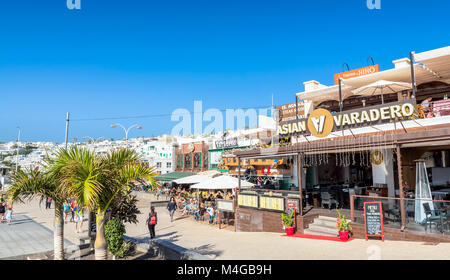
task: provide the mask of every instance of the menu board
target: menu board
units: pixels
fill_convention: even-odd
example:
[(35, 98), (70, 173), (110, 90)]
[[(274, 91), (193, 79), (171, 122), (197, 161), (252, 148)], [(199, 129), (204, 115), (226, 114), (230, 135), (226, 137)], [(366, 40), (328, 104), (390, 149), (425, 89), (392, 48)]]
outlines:
[(217, 202), (217, 208), (222, 211), (227, 211), (234, 212), (234, 200), (224, 200), (218, 199)]
[(377, 237), (381, 237), (384, 242), (384, 230), (382, 213), (382, 206), (381, 202), (365, 202), (364, 205), (365, 232), (366, 240), (371, 236)]
[(240, 206), (247, 207), (258, 208), (258, 196), (256, 195), (238, 194), (238, 205)]
[(300, 200), (297, 198), (286, 198), (286, 204), (289, 205), (289, 203), (294, 203), (295, 207), (295, 209), (296, 213), (300, 213), (299, 208), (300, 210)]
[(259, 207), (262, 209), (272, 210), (277, 211), (284, 212), (285, 206), (284, 198), (282, 197), (276, 197), (260, 196), (260, 200)]

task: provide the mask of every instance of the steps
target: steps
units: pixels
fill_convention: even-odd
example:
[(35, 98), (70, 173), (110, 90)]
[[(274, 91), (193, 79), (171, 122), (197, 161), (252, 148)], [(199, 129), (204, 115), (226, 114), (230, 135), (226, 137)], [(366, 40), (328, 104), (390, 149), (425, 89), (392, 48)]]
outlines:
[(318, 235), (325, 236), (334, 237), (338, 236), (338, 231), (336, 228), (336, 218), (324, 216), (318, 216), (320, 217), (314, 219), (314, 222), (309, 225), (309, 228), (303, 230), (305, 234)]

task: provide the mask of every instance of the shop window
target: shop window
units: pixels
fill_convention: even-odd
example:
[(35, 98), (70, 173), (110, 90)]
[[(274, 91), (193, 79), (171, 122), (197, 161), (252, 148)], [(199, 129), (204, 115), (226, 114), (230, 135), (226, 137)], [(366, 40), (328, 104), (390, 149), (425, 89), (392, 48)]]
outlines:
[(194, 156), (194, 168), (200, 168), (201, 166), (201, 153), (195, 153)]

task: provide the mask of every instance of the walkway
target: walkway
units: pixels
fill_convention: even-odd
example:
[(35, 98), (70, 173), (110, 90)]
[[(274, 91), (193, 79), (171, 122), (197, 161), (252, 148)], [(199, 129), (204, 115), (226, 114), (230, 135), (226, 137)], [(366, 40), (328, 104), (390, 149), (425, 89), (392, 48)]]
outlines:
[[(365, 260), (370, 259), (396, 259), (400, 260), (415, 259), (443, 259), (450, 260), (450, 244), (446, 243), (428, 245), (420, 242), (388, 241), (383, 242), (375, 240), (354, 240), (346, 243), (330, 241), (314, 240), (287, 237), (283, 237), (278, 233), (262, 233), (236, 232), (196, 222), (189, 218), (183, 217), (177, 219), (171, 224), (167, 209), (161, 207), (157, 207), (159, 222), (156, 229), (157, 237), (172, 242), (177, 245), (208, 256), (214, 259), (234, 260), (239, 259), (256, 259), (260, 260), (281, 259), (307, 260), (326, 259), (336, 260), (347, 259)], [(140, 197), (138, 207), (143, 213), (138, 215), (139, 224), (135, 225), (131, 224), (126, 225), (126, 235), (139, 239), (143, 242), (148, 242), (148, 230), (145, 223), (149, 210), (150, 198)], [(54, 210), (45, 210), (45, 206), (40, 208), (35, 200), (31, 204), (15, 206), (15, 211), (27, 215), (51, 230)], [(80, 234), (74, 233), (73, 223), (67, 223), (65, 227), (65, 238), (77, 245)], [(83, 227), (87, 230), (87, 222)]]
[[(13, 220), (9, 226), (5, 223), (0, 224), (0, 259), (9, 258), (13, 258), (25, 255), (41, 253), (51, 251), (53, 250), (53, 231), (52, 231), (31, 219), (27, 216), (22, 214), (15, 214)], [(66, 248), (74, 244), (66, 240), (65, 244)]]

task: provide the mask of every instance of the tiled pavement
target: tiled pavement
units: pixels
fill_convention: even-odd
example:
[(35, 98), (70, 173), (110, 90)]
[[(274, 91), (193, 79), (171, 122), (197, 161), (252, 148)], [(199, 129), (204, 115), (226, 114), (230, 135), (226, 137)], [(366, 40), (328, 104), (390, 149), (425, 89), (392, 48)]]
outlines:
[[(0, 224), (0, 259), (8, 258), (12, 258), (24, 255), (41, 253), (53, 250), (53, 233), (52, 231), (36, 222), (25, 215), (20, 214), (14, 215), (13, 213), (13, 219), (10, 225), (3, 223)], [(74, 244), (65, 239), (65, 247), (73, 246)]]

